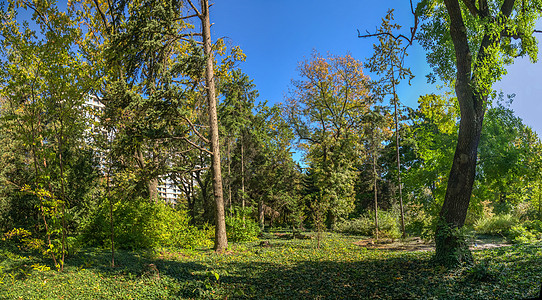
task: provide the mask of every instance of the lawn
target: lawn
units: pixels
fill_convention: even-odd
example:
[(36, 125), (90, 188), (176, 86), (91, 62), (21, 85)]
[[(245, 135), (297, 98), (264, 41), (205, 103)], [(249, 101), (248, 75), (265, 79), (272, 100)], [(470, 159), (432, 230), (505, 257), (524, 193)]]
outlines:
[(118, 266), (114, 268), (109, 267), (110, 252), (87, 249), (68, 259), (65, 272), (61, 273), (49, 269), (51, 263), (36, 256), (0, 250), (0, 299), (7, 299), (230, 299), (246, 298), (267, 299), (406, 299), (518, 299), (537, 296), (542, 278), (542, 251), (541, 244), (512, 246), (474, 251), (476, 266), (449, 270), (434, 265), (431, 260), (432, 251), (402, 251), (367, 248), (354, 244), (362, 237), (328, 234), (318, 250), (315, 240), (290, 240), (268, 235), (269, 245), (261, 246), (259, 241), (231, 245), (231, 249), (226, 255), (218, 255), (209, 250), (168, 250), (140, 252), (119, 251), (116, 260)]

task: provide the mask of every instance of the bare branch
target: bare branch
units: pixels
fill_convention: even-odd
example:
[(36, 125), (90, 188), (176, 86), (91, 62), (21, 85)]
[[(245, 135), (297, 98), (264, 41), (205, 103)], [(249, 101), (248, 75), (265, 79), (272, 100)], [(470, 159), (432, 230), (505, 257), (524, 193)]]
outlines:
[(193, 15), (187, 15), (189, 16), (180, 17), (173, 20), (175, 21), (189, 19), (195, 17), (199, 17), (199, 15), (197, 14), (191, 14)]
[(206, 143), (208, 144), (211, 142), (201, 134), (195, 127), (195, 126), (188, 118), (184, 117), (183, 118), (190, 126), (196, 135)]
[(213, 155), (213, 153), (207, 149), (204, 148), (196, 144), (188, 139), (189, 138), (184, 137), (182, 138), (180, 139), (182, 139), (189, 143), (191, 145), (195, 148), (207, 153), (210, 155)]
[(358, 29), (358, 38), (364, 38), (380, 36), (385, 35), (392, 37), (394, 40), (403, 39), (407, 41), (408, 43), (404, 50), (406, 51), (407, 48), (411, 45), (412, 45), (415, 39), (417, 28), (418, 28), (419, 20), (418, 16), (415, 11), (413, 5), (412, 0), (410, 0), (411, 12), (414, 17), (414, 26), (410, 28), (410, 34), (411, 34), (410, 38), (402, 34), (396, 35), (392, 34), (391, 32), (387, 32), (375, 33), (371, 34), (370, 32), (366, 31), (367, 34), (362, 35)]
[(195, 12), (198, 17), (200, 18), (204, 17), (203, 16), (195, 6), (192, 2), (191, 0), (187, 0), (187, 1), (191, 7)]

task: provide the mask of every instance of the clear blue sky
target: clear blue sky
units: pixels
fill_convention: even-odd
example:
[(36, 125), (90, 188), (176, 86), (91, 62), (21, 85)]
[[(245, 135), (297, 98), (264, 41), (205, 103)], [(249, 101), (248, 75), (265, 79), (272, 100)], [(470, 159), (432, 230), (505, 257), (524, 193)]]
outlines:
[[(290, 85), (290, 80), (297, 78), (297, 63), (309, 57), (314, 49), (324, 55), (329, 52), (335, 55), (344, 55), (349, 53), (358, 60), (364, 61), (372, 55), (372, 45), (375, 39), (358, 39), (356, 29), (374, 31), (389, 8), (394, 8), (396, 22), (403, 25), (403, 29), (406, 33), (413, 24), (409, 1), (384, 0), (376, 1), (345, 0), (341, 1), (305, 0), (217, 0), (211, 10), (211, 17), (213, 38), (226, 37), (227, 43), (240, 46), (248, 57), (239, 67), (252, 78), (260, 94), (259, 100), (267, 100), (271, 103), (282, 103)], [(517, 61), (510, 69), (509, 73), (503, 81), (495, 85), (496, 89), (508, 94), (515, 93), (516, 97), (512, 107), (525, 123), (542, 135), (542, 68), (540, 63), (532, 64), (525, 59)], [(410, 87), (405, 81), (399, 88), (399, 97), (404, 104), (412, 107), (416, 107), (418, 96), (436, 91), (436, 86), (427, 84), (425, 76), (430, 70), (425, 60), (425, 54), (419, 46), (410, 47), (410, 55), (406, 63), (416, 76)]]

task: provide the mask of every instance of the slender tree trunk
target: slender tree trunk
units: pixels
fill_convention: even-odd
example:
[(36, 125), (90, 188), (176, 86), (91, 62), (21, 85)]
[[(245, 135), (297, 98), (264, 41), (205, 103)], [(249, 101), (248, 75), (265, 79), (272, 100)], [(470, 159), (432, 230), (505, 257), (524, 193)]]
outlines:
[[(401, 224), (402, 238), (404, 239), (406, 236), (404, 220), (404, 212), (402, 192), (401, 171), (400, 151), (399, 136), (398, 110), (398, 101), (396, 91), (395, 80), (392, 74), (392, 85), (394, 102), (394, 116), (395, 122), (396, 144), (396, 155), (398, 176), (399, 198), (400, 208), (401, 220)], [(393, 64), (392, 66), (392, 73), (394, 75)]]
[(201, 0), (201, 8), (202, 32), (204, 48), (204, 53), (206, 57), (206, 69), (205, 73), (209, 113), (209, 120), (211, 141), (213, 186), (213, 191), (216, 204), (215, 213), (216, 220), (215, 237), (215, 243), (214, 248), (216, 252), (223, 252), (228, 246), (225, 222), (224, 203), (222, 186), (221, 163), (220, 159), (219, 140), (217, 109), (213, 62), (213, 56), (211, 40), (209, 8), (208, 0)]
[(378, 198), (377, 179), (376, 162), (377, 164), (376, 155), (376, 144), (374, 144), (374, 133), (373, 135), (373, 148), (374, 146), (373, 153), (373, 165), (374, 185), (374, 196), (375, 216), (375, 236), (377, 241), (379, 237), (379, 233), (378, 212)]
[(263, 231), (265, 226), (265, 212), (263, 200), (260, 200), (258, 207), (258, 218), (261, 230)]
[(232, 215), (232, 190), (231, 185), (232, 181), (231, 172), (231, 143), (229, 138), (228, 137), (227, 146), (228, 166), (228, 198), (227, 205), (229, 209), (228, 210), (230, 214), (230, 218)]
[(244, 143), (243, 134), (241, 137), (241, 189), (242, 193), (241, 197), (242, 201), (242, 205), (243, 223), (243, 229), (245, 226), (245, 179), (244, 160)]
[(58, 149), (60, 170), (61, 192), (62, 200), (61, 209), (62, 231), (61, 250), (60, 269), (61, 273), (63, 270), (65, 258), (66, 246), (66, 222), (65, 213), (66, 207), (65, 203), (66, 201), (65, 192), (64, 175), (64, 171), (63, 154), (62, 156), (63, 148), (63, 121), (61, 116), (60, 120), (60, 124), (59, 145)]
[[(111, 153), (109, 153), (109, 164), (107, 169), (106, 188), (107, 198), (109, 202), (110, 229), (111, 252), (111, 267), (114, 268), (115, 266), (115, 244), (114, 226), (113, 203), (113, 199), (111, 198), (111, 194), (110, 190), (111, 190), (110, 180), (112, 164), (112, 160)], [(111, 150), (111, 144), (109, 136), (109, 131), (107, 134), (108, 149)]]

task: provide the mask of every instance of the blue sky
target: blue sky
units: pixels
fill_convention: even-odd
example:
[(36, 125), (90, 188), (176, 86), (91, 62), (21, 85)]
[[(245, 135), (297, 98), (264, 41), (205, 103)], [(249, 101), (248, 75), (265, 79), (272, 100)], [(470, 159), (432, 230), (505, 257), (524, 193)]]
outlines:
[[(389, 8), (395, 8), (395, 19), (407, 33), (413, 23), (409, 1), (385, 0), (378, 1), (364, 0), (344, 0), (339, 2), (318, 0), (217, 0), (211, 10), (211, 17), (213, 38), (225, 37), (227, 43), (240, 46), (248, 57), (239, 67), (252, 78), (260, 94), (259, 100), (267, 100), (271, 103), (281, 103), (289, 88), (291, 79), (297, 78), (297, 63), (311, 56), (313, 49), (324, 55), (328, 52), (335, 55), (344, 55), (349, 53), (356, 59), (364, 61), (372, 55), (372, 45), (376, 39), (361, 39), (357, 37), (357, 29), (374, 31)], [(518, 116), (524, 119), (524, 123), (534, 128), (538, 133), (542, 133), (542, 102), (540, 98), (542, 94), (542, 68), (540, 63), (531, 64), (528, 59), (519, 59), (509, 69), (509, 74), (494, 87), (506, 94), (516, 93), (516, 97), (512, 106)], [(400, 99), (405, 105), (416, 107), (418, 96), (437, 91), (434, 85), (427, 84), (425, 76), (430, 70), (425, 60), (425, 54), (422, 48), (416, 45), (410, 48), (409, 56), (406, 62), (416, 76), (410, 87), (405, 81), (398, 89)]]

